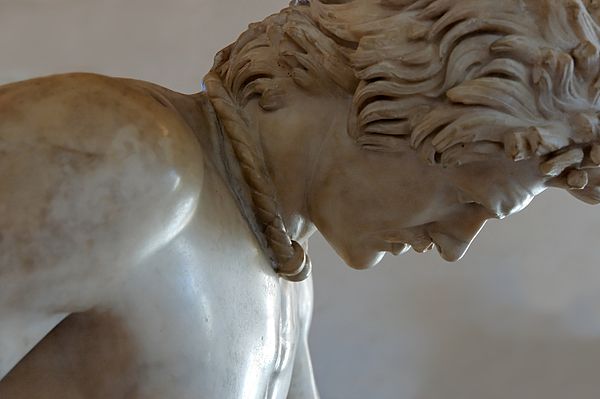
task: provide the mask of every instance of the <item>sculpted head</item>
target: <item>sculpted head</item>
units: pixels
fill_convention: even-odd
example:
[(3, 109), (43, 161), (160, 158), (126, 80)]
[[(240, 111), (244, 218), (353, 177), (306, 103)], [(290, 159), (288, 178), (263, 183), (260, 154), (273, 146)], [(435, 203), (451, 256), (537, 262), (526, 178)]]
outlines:
[(547, 187), (558, 187), (589, 203), (600, 203), (600, 34), (595, 0), (310, 0), (297, 3), (253, 26), (234, 44), (219, 54), (213, 69), (241, 110), (252, 107), (267, 121), (261, 128), (306, 132), (321, 137), (310, 171), (306, 214), (348, 264), (360, 269), (376, 264), (386, 251), (399, 254), (412, 247), (420, 252), (431, 248), (433, 242), (446, 260), (457, 260), (462, 256), (487, 219), (505, 217), (520, 210)]

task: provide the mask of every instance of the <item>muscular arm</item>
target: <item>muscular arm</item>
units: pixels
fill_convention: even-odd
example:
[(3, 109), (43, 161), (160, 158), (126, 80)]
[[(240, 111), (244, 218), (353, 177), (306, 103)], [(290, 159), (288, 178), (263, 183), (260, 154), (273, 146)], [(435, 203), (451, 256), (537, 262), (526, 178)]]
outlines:
[(127, 81), (92, 75), (76, 74), (39, 79), (0, 87), (0, 380), (38, 342), (68, 314), (92, 308), (110, 293), (110, 288), (126, 271), (169, 242), (187, 223), (197, 204), (202, 177), (203, 164), (201, 150), (193, 134), (178, 114)]

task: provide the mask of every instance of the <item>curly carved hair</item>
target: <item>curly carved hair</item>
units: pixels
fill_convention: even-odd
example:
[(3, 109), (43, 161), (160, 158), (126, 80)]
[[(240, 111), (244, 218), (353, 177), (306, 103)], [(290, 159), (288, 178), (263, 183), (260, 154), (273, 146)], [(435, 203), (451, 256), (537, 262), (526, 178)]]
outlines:
[(251, 98), (258, 97), (264, 110), (273, 110), (286, 105), (282, 81), (290, 79), (305, 90), (342, 89), (354, 96), (348, 131), (360, 146), (369, 150), (391, 152), (416, 150), (431, 163), (451, 167), (504, 154), (516, 161), (537, 157), (540, 161), (540, 169), (551, 185), (568, 189), (573, 195), (589, 203), (600, 203), (600, 28), (597, 18), (600, 1), (591, 0), (313, 0), (292, 2), (290, 7), (250, 27), (236, 42), (218, 55), (213, 69), (237, 103), (242, 106)]

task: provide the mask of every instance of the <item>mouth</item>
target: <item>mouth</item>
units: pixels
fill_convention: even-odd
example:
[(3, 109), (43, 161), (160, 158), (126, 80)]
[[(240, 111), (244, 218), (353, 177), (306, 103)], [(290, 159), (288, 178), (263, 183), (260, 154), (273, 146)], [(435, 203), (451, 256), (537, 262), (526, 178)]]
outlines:
[(391, 249), (387, 250), (395, 256), (398, 256), (406, 253), (411, 249), (411, 245), (410, 245), (406, 243), (398, 242), (394, 242), (396, 243), (388, 243), (390, 244), (390, 248)]
[(413, 244), (412, 246), (415, 251), (419, 253), (425, 253), (430, 251), (436, 246), (434, 242), (430, 241), (428, 243), (426, 242), (421, 243), (417, 244)]
[(389, 246), (388, 252), (389, 252), (396, 256), (401, 255), (408, 252), (411, 248), (415, 251), (419, 253), (425, 253), (433, 249), (435, 245), (432, 239), (426, 234), (422, 234), (407, 240), (397, 239), (390, 239), (386, 240)]

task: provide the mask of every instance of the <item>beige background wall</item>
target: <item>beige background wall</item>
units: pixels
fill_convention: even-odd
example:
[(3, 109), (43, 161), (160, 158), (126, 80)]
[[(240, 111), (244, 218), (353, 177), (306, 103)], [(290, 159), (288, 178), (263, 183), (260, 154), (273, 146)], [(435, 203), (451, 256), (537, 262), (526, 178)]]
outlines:
[[(580, 205), (563, 193), (553, 192), (543, 196), (527, 210), (507, 221), (490, 223), (464, 261), (452, 265), (443, 263), (435, 254), (387, 259), (378, 269), (360, 273), (344, 267), (320, 238), (313, 239), (311, 251), (315, 266), (316, 312), (311, 340), (318, 382), (324, 399), (596, 399), (600, 397), (600, 271), (599, 261), (600, 209)], [(216, 51), (233, 40), (245, 25), (285, 6), (285, 1), (269, 0), (168, 0), (0, 0), (0, 83), (56, 72), (89, 71), (147, 79), (187, 93), (197, 91)]]

